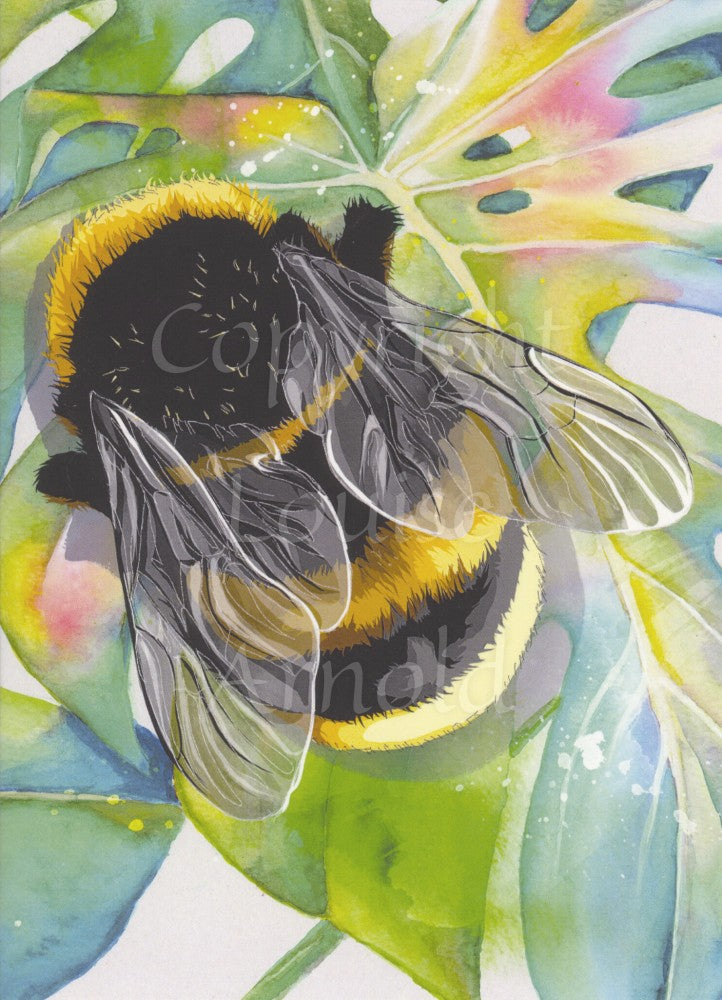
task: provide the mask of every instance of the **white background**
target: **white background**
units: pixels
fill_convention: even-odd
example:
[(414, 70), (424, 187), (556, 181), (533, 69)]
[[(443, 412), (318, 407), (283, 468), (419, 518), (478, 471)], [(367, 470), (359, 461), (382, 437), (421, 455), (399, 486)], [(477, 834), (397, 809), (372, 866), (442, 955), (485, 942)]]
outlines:
[[(225, 862), (188, 822), (184, 825), (158, 875), (136, 907), (125, 932), (116, 945), (91, 970), (55, 995), (61, 1000), (239, 1000), (276, 960), (293, 947), (316, 922), (270, 899)], [(722, 320), (715, 316), (640, 304), (632, 309), (608, 361), (622, 375), (672, 399), (702, 415), (722, 422)], [(290, 993), (291, 1000), (310, 1000), (339, 995), (348, 1000), (428, 1000), (429, 995), (391, 965), (356, 942), (344, 940), (334, 953)], [(392, 33), (436, 7), (435, 0), (375, 1), (374, 12)], [(48, 698), (47, 692), (22, 669), (4, 639), (0, 657), (3, 686), (31, 695)], [(718, 217), (722, 196), (722, 168), (717, 166), (703, 186), (687, 214), (703, 221)], [(36, 433), (30, 413), (23, 410), (11, 462), (19, 456)], [(496, 983), (485, 994), (485, 1000), (528, 1000), (517, 985)]]

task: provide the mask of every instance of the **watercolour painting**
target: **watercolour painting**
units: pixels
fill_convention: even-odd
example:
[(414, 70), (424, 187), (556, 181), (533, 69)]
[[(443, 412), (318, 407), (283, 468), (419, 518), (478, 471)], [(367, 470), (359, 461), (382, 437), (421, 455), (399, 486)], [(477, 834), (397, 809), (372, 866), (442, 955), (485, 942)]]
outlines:
[(0, 303), (2, 366), (0, 825), (0, 993), (5, 1000), (278, 1000), (342, 995), (351, 1000), (718, 1000), (722, 993), (722, 525), (720, 521), (722, 308), (722, 4), (711, 0), (3, 0), (0, 28)]

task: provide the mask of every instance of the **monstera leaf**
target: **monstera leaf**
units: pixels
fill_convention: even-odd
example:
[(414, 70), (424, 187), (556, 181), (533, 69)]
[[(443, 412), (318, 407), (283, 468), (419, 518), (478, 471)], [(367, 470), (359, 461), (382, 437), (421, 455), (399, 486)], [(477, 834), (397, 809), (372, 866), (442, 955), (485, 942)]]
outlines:
[[(3, 160), (3, 189), (11, 192), (0, 228), (3, 267), (3, 374), (10, 424), (26, 389), (43, 436), (3, 483), (4, 570), (14, 589), (3, 610), (3, 625), (26, 666), (103, 741), (137, 769), (144, 758), (127, 703), (127, 635), (101, 519), (50, 506), (33, 495), (32, 473), (57, 434), (42, 398), (42, 300), (54, 241), (79, 213), (155, 182), (207, 174), (228, 176), (271, 197), (280, 210), (295, 207), (333, 236), (345, 202), (359, 195), (398, 207), (405, 224), (395, 246), (393, 281), (405, 295), (484, 320), (614, 377), (606, 361), (625, 307), (640, 301), (722, 312), (722, 228), (685, 214), (721, 154), (722, 10), (715, 0), (450, 0), (390, 41), (366, 0), (178, 3), (119, 0), (115, 12), (49, 72), (0, 104), (1, 121), (19, 122), (18, 150)], [(183, 807), (224, 856), (273, 896), (333, 924), (384, 954), (440, 998), (492, 997), (505, 987), (551, 999), (580, 996), (713, 1000), (720, 974), (714, 969), (720, 789), (712, 767), (719, 756), (719, 565), (713, 554), (720, 447), (719, 428), (633, 385), (669, 425), (691, 456), (696, 503), (682, 522), (660, 531), (592, 544), (576, 539), (580, 602), (550, 580), (577, 579), (559, 534), (539, 532), (548, 556), (546, 603), (530, 658), (547, 681), (546, 706), (529, 704), (524, 668), (502, 701), (469, 727), (429, 746), (368, 757), (314, 749), (286, 814), (261, 823), (234, 823), (179, 781)], [(72, 5), (58, 2), (9, 8), (7, 51)], [(69, 632), (59, 582), (67, 572), (81, 601)]]
[(172, 790), (170, 767), (156, 739), (147, 733), (142, 738), (152, 776), (144, 776), (107, 749), (76, 717), (49, 703), (2, 690), (0, 697), (3, 724), (0, 742), (0, 851), (2, 866), (0, 940), (3, 974), (3, 995), (10, 1000), (45, 997), (86, 970), (120, 936), (136, 900), (155, 875), (183, 820)]

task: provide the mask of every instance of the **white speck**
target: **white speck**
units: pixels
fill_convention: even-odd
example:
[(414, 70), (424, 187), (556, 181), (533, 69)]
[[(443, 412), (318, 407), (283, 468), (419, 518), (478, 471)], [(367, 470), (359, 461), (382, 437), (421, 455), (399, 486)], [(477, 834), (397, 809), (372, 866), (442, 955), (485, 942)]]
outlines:
[(433, 94), (437, 92), (437, 85), (432, 81), (423, 79), (416, 82), (416, 91), (421, 94)]
[(252, 110), (252, 114), (256, 116), (259, 112), (259, 110), (260, 109), (256, 108)]
[(232, 149), (236, 145), (234, 140), (229, 140), (228, 144)]
[(455, 790), (458, 792), (459, 792), (463, 791), (464, 787), (464, 785), (462, 784), (458, 784), (455, 786)]
[(314, 106), (311, 110), (311, 116), (315, 117), (319, 115), (320, 111), (320, 106)]
[(507, 777), (502, 782), (502, 787), (508, 787), (511, 783), (511, 778)]
[(604, 755), (601, 749), (601, 745), (604, 741), (605, 737), (602, 731), (598, 731), (579, 737), (574, 744), (575, 748), (581, 751), (583, 766), (588, 770), (596, 770), (604, 761)]
[(237, 103), (235, 102), (230, 102), (229, 106), (230, 110), (234, 110), (234, 112), (237, 108)]
[(363, 126), (360, 130), (361, 135), (366, 133), (366, 128), (364, 127)]
[(329, 58), (333, 56), (334, 54), (334, 50), (332, 49), (326, 49), (324, 55)]
[(631, 764), (631, 760), (628, 759), (620, 762), (619, 761), (618, 768), (621, 774), (626, 776), (630, 769)]
[(23, 926), (22, 925), (22, 920), (16, 919), (14, 922), (14, 926), (17, 927)]
[(268, 152), (264, 154), (262, 158), (263, 162), (269, 162), (273, 160), (282, 150), (276, 149)]
[(394, 138), (394, 132), (390, 131), (389, 131), (382, 137), (385, 142)]
[(321, 196), (325, 193), (327, 189), (326, 186), (322, 186), (317, 189), (317, 193), (320, 197)]
[(543, 818), (543, 822), (546, 823), (550, 822), (549, 821), (549, 817), (548, 816), (544, 816)]
[(257, 169), (257, 163), (253, 160), (247, 160), (241, 165), (240, 172), (244, 177), (248, 177), (255, 173)]
[(697, 828), (696, 822), (690, 819), (683, 810), (674, 810), (673, 816), (684, 833), (689, 836), (693, 835)]
[(319, 168), (318, 164), (313, 164), (312, 167), (312, 171), (317, 172)]
[(351, 77), (351, 79), (357, 79), (357, 75), (356, 74), (352, 74)]
[(399, 74), (395, 76), (396, 81), (400, 81), (403, 79), (403, 75), (401, 74)]
[(284, 141), (289, 142), (291, 141), (291, 133), (287, 132), (283, 134), (283, 137)]
[(570, 770), (571, 766), (571, 757), (569, 753), (563, 752), (558, 755), (557, 763), (560, 768), (566, 770)]
[(528, 141), (531, 137), (530, 131), (524, 126), (518, 126), (500, 134), (501, 137), (514, 149)]
[(564, 803), (568, 802), (568, 793), (564, 792), (560, 792), (560, 801)]
[(185, 146), (187, 143), (187, 141), (185, 140), (181, 140), (181, 145)]
[(634, 796), (640, 796), (645, 793), (645, 789), (638, 783), (634, 783), (631, 787), (631, 791)]

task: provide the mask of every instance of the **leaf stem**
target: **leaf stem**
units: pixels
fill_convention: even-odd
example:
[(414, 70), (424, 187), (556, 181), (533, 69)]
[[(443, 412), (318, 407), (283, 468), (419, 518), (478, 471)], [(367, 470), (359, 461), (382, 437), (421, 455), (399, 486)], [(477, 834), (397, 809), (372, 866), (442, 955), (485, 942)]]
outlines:
[(244, 997), (243, 1000), (280, 1000), (304, 977), (315, 968), (333, 951), (345, 935), (332, 924), (325, 920), (321, 920), (288, 952), (275, 964), (269, 970)]

